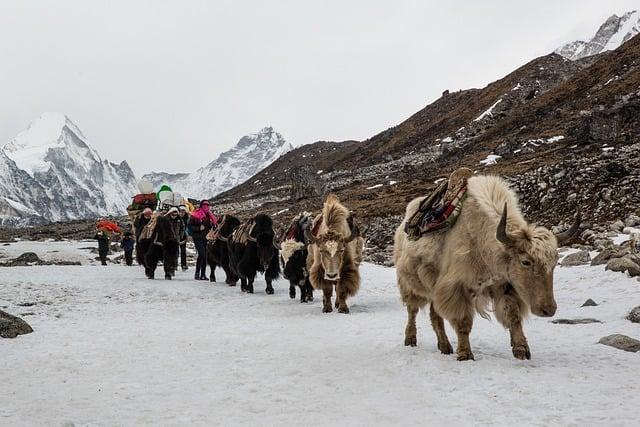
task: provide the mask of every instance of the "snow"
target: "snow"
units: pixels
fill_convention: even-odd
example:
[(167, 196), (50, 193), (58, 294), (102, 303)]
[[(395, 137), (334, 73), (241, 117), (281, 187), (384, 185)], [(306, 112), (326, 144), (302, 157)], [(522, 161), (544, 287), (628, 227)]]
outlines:
[(289, 208), (285, 208), (285, 209), (280, 210), (275, 213), (274, 216), (276, 216), (286, 212), (289, 211)]
[(548, 144), (557, 142), (563, 140), (565, 137), (561, 135), (552, 137), (546, 139), (546, 143)]
[(606, 152), (608, 151), (612, 151), (616, 148), (614, 147), (610, 147), (606, 146), (608, 147), (602, 147), (602, 151)]
[(516, 83), (518, 84), (510, 90), (514, 91), (519, 90), (521, 87), (520, 83)]
[(477, 117), (474, 121), (480, 121), (486, 117), (491, 116), (493, 115), (492, 111), (501, 101), (502, 103), (502, 98), (501, 98), (497, 101), (485, 111)]
[(398, 182), (394, 180), (390, 180), (392, 181), (389, 181), (389, 185), (396, 185), (397, 183)]
[(19, 202), (11, 199), (7, 197), (3, 197), (3, 198), (13, 209), (22, 214), (32, 216), (40, 216), (40, 214), (36, 211), (35, 210), (30, 208)]
[[(36, 332), (0, 343), (4, 368), (0, 425), (417, 425), (503, 425), (629, 425), (636, 419), (640, 396), (636, 374), (640, 369), (639, 356), (595, 343), (603, 336), (618, 332), (638, 338), (638, 327), (623, 318), (640, 299), (638, 282), (620, 273), (604, 271), (604, 266), (556, 268), (554, 281), (559, 318), (594, 317), (604, 323), (580, 325), (554, 325), (546, 318), (531, 317), (523, 326), (532, 351), (532, 361), (522, 361), (512, 358), (508, 334), (497, 322), (476, 318), (470, 338), (476, 361), (457, 362), (454, 355), (440, 355), (425, 311), (418, 317), (418, 348), (403, 346), (406, 311), (399, 300), (393, 269), (363, 263), (361, 291), (350, 300), (351, 314), (321, 314), (321, 296), (316, 291), (314, 303), (304, 304), (288, 299), (288, 284), (281, 280), (275, 284), (275, 295), (243, 294), (236, 288), (191, 280), (191, 272), (179, 273), (174, 281), (143, 279), (140, 268), (123, 266), (21, 267), (0, 269), (0, 303), (8, 312), (24, 316)], [(600, 305), (579, 308), (590, 297)], [(447, 323), (447, 330), (455, 348), (456, 337)], [(263, 290), (264, 282), (258, 281), (256, 290)], [(19, 303), (36, 303), (25, 308)]]
[(449, 143), (453, 141), (453, 138), (448, 136), (443, 139), (442, 138), (442, 142), (447, 143)]
[(482, 165), (487, 166), (496, 164), (498, 159), (502, 158), (501, 156), (493, 154), (489, 154), (485, 159), (480, 161), (479, 163)]
[(383, 184), (377, 184), (369, 187), (367, 187), (367, 191), (368, 190), (379, 188), (383, 186)]
[(603, 51), (613, 50), (621, 45), (632, 36), (640, 33), (640, 11), (634, 11), (626, 13), (622, 18), (620, 25), (621, 24), (617, 31), (612, 35), (603, 49)]
[(92, 248), (97, 248), (97, 244), (95, 240), (70, 241), (47, 241), (46, 243), (35, 241), (16, 241), (6, 245), (0, 246), (0, 261), (4, 261), (10, 259), (15, 258), (24, 253), (29, 252), (33, 252), (42, 260), (51, 262), (60, 261), (67, 261), (80, 262), (83, 264), (100, 264), (94, 258), (98, 255), (90, 253)]
[(436, 180), (435, 179), (434, 184), (438, 184), (446, 180), (446, 178), (440, 178)]
[(323, 173), (323, 170), (319, 170), (315, 173), (317, 174), (318, 174), (318, 175)]

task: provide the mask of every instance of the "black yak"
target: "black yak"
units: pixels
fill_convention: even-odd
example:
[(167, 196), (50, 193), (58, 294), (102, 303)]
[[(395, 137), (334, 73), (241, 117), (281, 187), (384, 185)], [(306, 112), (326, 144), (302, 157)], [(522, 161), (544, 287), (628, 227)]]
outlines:
[(241, 288), (243, 292), (253, 293), (254, 289), (253, 284), (257, 272), (263, 273), (267, 284), (265, 290), (267, 294), (274, 294), (272, 281), (278, 278), (280, 273), (279, 256), (279, 246), (276, 241), (272, 220), (268, 215), (258, 214), (252, 219), (245, 222), (235, 230), (228, 242), (230, 263), (230, 269), (241, 279)]
[(308, 278), (307, 261), (308, 252), (307, 243), (305, 239), (305, 232), (310, 226), (312, 221), (311, 214), (307, 212), (303, 212), (295, 217), (292, 223), (285, 234), (284, 239), (281, 243), (281, 256), (282, 270), (284, 278), (288, 279), (290, 284), (289, 293), (291, 299), (296, 298), (296, 286), (300, 286), (300, 302), (303, 303), (313, 301), (313, 288)]
[(222, 217), (218, 227), (208, 238), (207, 260), (211, 270), (210, 279), (211, 283), (216, 281), (215, 274), (215, 270), (217, 266), (222, 267), (226, 276), (225, 283), (231, 286), (235, 286), (239, 278), (229, 267), (229, 250), (227, 242), (232, 233), (239, 227), (241, 223), (239, 219), (231, 215), (225, 214)]
[(152, 231), (150, 239), (148, 239), (149, 245), (145, 248), (144, 259), (145, 270), (146, 276), (150, 279), (155, 279), (155, 271), (160, 260), (162, 260), (165, 274), (165, 279), (170, 280), (175, 273), (177, 266), (177, 258), (179, 247), (179, 240), (178, 231), (176, 231), (172, 221), (169, 217), (158, 215), (155, 221), (155, 226)]

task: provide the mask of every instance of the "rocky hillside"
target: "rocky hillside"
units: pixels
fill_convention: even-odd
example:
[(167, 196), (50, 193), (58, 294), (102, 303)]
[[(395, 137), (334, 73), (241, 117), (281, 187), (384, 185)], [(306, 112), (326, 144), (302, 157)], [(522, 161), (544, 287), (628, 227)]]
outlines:
[(584, 41), (580, 40), (569, 43), (556, 50), (557, 53), (571, 60), (576, 60), (618, 48), (621, 44), (629, 40), (640, 32), (640, 12), (636, 11), (630, 11), (621, 16), (613, 15), (608, 18), (600, 27), (594, 36), (590, 40)]
[(141, 178), (152, 182), (156, 188), (163, 184), (169, 184), (173, 190), (197, 199), (214, 196), (225, 189), (231, 188), (241, 183), (276, 160), (281, 156), (294, 148), (282, 136), (271, 127), (265, 127), (258, 132), (247, 135), (241, 138), (233, 148), (221, 154), (214, 161), (192, 173), (170, 174), (162, 172), (154, 172), (146, 175)]
[(445, 91), (440, 98), (400, 124), (364, 141), (321, 142), (301, 147), (288, 153), (243, 184), (216, 197), (214, 201), (221, 211), (233, 211), (245, 216), (260, 211), (276, 215), (284, 222), (301, 210), (318, 210), (324, 195), (331, 190), (348, 204), (369, 230), (369, 245), (384, 249), (391, 243), (392, 234), (408, 201), (433, 190), (436, 181), (460, 166), (472, 167), (476, 172), (504, 175), (509, 178), (520, 193), (527, 216), (548, 226), (568, 221), (576, 209), (582, 210), (585, 221), (598, 223), (624, 217), (640, 208), (640, 39), (636, 36), (617, 49), (577, 61), (571, 61), (555, 53), (534, 60), (484, 88), (453, 92)]
[(32, 225), (46, 222), (95, 217), (123, 212), (130, 201), (130, 195), (135, 193), (135, 177), (127, 163), (114, 164), (104, 159), (91, 147), (78, 127), (65, 115), (57, 113), (45, 113), (31, 123), (29, 127), (0, 149), (0, 222), (4, 225)]

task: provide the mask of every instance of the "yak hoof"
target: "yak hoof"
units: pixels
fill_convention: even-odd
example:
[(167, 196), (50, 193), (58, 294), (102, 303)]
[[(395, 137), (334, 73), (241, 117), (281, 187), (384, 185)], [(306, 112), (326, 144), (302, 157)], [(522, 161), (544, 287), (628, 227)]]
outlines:
[(289, 295), (290, 297), (290, 299), (294, 299), (296, 298), (296, 294), (295, 291), (290, 291)]
[(228, 286), (232, 287), (236, 287), (234, 286), (238, 285), (234, 282), (227, 282)]
[(466, 350), (458, 352), (457, 359), (459, 361), (475, 360), (474, 357), (473, 352), (472, 354), (471, 350)]
[(312, 302), (314, 299), (312, 295), (308, 296), (307, 297), (307, 302)]
[(323, 313), (331, 313), (333, 310), (334, 309), (330, 306), (332, 305), (325, 305), (323, 308)]
[(335, 308), (339, 308), (339, 302), (336, 298), (335, 304)]
[(210, 282), (216, 282), (216, 280), (214, 276), (210, 276)]
[(453, 353), (453, 349), (450, 343), (448, 342), (443, 342), (445, 343), (438, 342), (438, 347), (439, 351), (443, 354), (448, 355)]
[(525, 344), (526, 345), (522, 345), (514, 346), (512, 349), (513, 354), (515, 358), (522, 360), (529, 360), (531, 359), (531, 355), (529, 347)]
[(165, 275), (165, 280), (172, 280), (172, 276), (170, 274), (166, 274), (168, 275)]
[(410, 336), (405, 336), (405, 338), (404, 345), (407, 346), (416, 347), (417, 345), (417, 337), (416, 335), (412, 335)]
[(346, 306), (341, 306), (338, 308), (338, 312), (344, 314), (348, 314), (350, 311), (348, 307), (348, 306), (344, 305)]
[(265, 289), (266, 294), (270, 295), (274, 294), (274, 289), (272, 288), (266, 288), (266, 291)]

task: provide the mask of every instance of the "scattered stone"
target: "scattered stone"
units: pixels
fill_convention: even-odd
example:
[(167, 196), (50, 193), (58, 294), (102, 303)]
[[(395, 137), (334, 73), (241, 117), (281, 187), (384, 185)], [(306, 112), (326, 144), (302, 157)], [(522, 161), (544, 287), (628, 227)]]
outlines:
[(25, 265), (29, 263), (36, 263), (40, 261), (40, 259), (37, 254), (36, 254), (32, 252), (26, 252), (15, 258), (14, 262), (19, 263), (24, 263)]
[(633, 277), (640, 276), (640, 266), (630, 259), (625, 256), (621, 258), (615, 258), (611, 259), (607, 262), (606, 269), (607, 270), (622, 272), (627, 272)]
[(1, 310), (0, 311), (0, 337), (5, 338), (14, 338), (19, 335), (26, 334), (33, 332), (33, 330), (25, 321), (18, 317), (9, 314)]
[(36, 305), (36, 303), (34, 302), (26, 302), (22, 303), (18, 303), (17, 305), (23, 307), (28, 307)]
[(633, 214), (631, 214), (625, 219), (624, 224), (627, 227), (632, 227), (639, 226), (640, 224), (640, 216)]
[(640, 341), (622, 334), (614, 334), (601, 338), (598, 343), (616, 348), (622, 350), (630, 352), (636, 352), (640, 351)]
[(613, 231), (620, 232), (624, 229), (625, 225), (621, 220), (618, 220), (616, 221), (610, 225), (610, 230)]
[(640, 306), (636, 306), (638, 307), (633, 308), (630, 312), (626, 318), (632, 322), (635, 323), (640, 323)]
[(600, 252), (591, 260), (591, 266), (606, 264), (612, 256), (612, 251), (608, 249), (605, 249)]
[(574, 253), (568, 255), (564, 257), (560, 264), (564, 267), (568, 267), (581, 265), (588, 264), (591, 260), (589, 252), (585, 250), (581, 250), (581, 251)]
[(575, 319), (555, 319), (551, 321), (551, 323), (556, 324), (581, 324), (598, 323), (602, 323), (601, 321), (596, 319), (590, 318), (577, 318)]
[(580, 306), (583, 307), (594, 306), (598, 306), (598, 304), (593, 300), (589, 298)]

